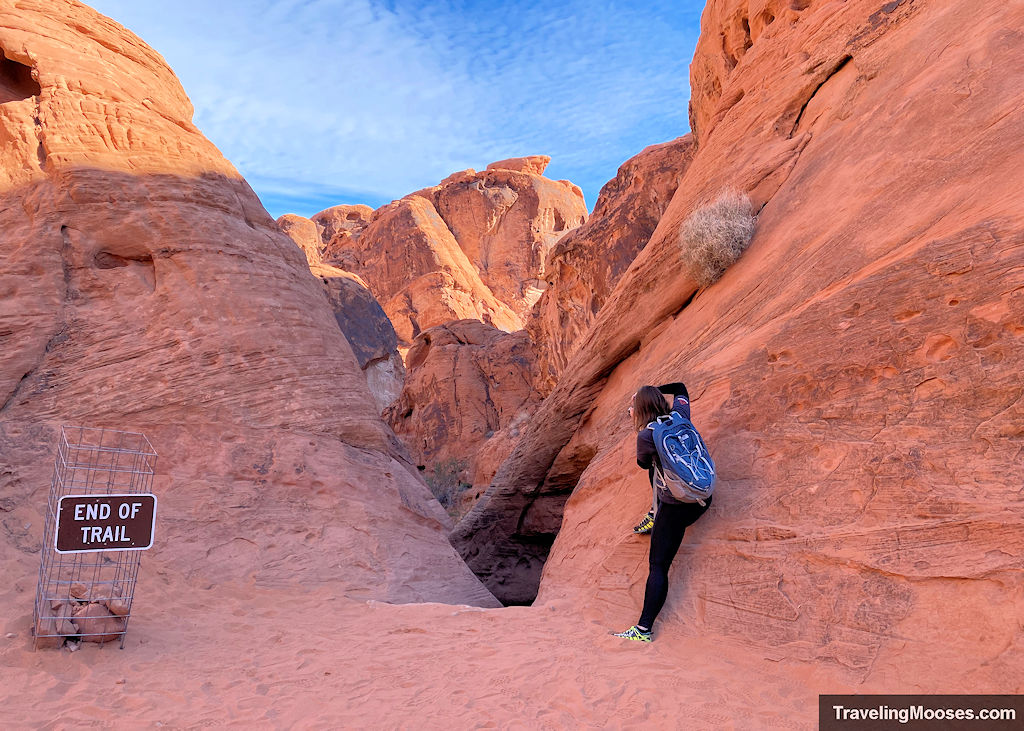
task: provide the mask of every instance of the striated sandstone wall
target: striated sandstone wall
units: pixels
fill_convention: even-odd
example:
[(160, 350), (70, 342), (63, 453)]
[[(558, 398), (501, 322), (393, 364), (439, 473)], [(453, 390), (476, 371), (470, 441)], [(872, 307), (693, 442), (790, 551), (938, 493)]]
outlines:
[(530, 339), (524, 331), (506, 333), (476, 320), (460, 320), (432, 328), (421, 334), (407, 354), (408, 375), (400, 396), (385, 412), (384, 417), (403, 441), (416, 463), (426, 471), (428, 482), (437, 467), (456, 474), (467, 490), (450, 512), (462, 514), (490, 482), (498, 465), (508, 456), (521, 427), (537, 407), (540, 399), (533, 387), (532, 377), (535, 365)]
[[(1013, 692), (1024, 668), (1021, 517), (1024, 300), (1018, 271), (1024, 260), (1020, 137), (1024, 131), (1019, 64), (1024, 13), (1018, 5), (936, 1), (760, 2), (713, 0), (704, 11), (702, 39), (690, 70), (696, 153), (650, 242), (624, 275), (486, 495), (452, 536), (472, 566), (498, 592), (530, 548), (516, 532), (543, 492), (549, 470), (575, 454), (579, 479), (544, 571), (539, 600), (566, 599), (628, 624), (638, 613), (646, 574), (646, 541), (628, 533), (650, 499), (644, 476), (633, 464), (635, 438), (622, 415), (636, 386), (684, 378), (695, 398), (693, 415), (717, 458), (721, 479), (713, 510), (690, 531), (673, 568), (670, 596), (658, 626), (661, 633), (712, 637), (782, 661), (833, 666), (854, 682), (890, 689), (948, 690)], [(678, 261), (677, 232), (686, 215), (727, 186), (750, 193), (760, 214), (751, 248), (719, 282), (700, 292)]]
[[(0, 292), (0, 487), (4, 496), (1, 572), (8, 577), (34, 572), (55, 427), (62, 423), (145, 430), (162, 457), (156, 489), (161, 496), (163, 546), (146, 561), (203, 587), (230, 580), (263, 584), (330, 584), (349, 596), (405, 601), (430, 599), (494, 603), (444, 540), (447, 517), (415, 476), (393, 434), (379, 419), (362, 372), (300, 250), (276, 226), (244, 180), (191, 123), (192, 106), (163, 60), (130, 32), (75, 1), (0, 4), (0, 145)], [(366, 517), (384, 513), (393, 517), (386, 527)]]

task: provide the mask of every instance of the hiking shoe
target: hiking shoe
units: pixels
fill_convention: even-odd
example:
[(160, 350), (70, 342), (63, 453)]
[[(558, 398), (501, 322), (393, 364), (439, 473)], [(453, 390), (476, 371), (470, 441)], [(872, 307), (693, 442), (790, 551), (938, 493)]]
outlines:
[(654, 514), (652, 510), (642, 519), (640, 523), (633, 528), (633, 532), (637, 534), (649, 534), (653, 528), (654, 522)]
[(634, 625), (624, 632), (618, 633), (613, 633), (613, 636), (635, 641), (644, 642), (652, 642), (652, 634), (650, 630), (644, 631), (638, 628), (638, 626)]

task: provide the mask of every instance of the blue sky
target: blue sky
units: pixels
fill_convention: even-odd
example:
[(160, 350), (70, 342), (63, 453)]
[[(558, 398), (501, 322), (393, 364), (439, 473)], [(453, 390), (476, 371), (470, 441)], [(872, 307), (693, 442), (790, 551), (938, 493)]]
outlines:
[(553, 157), (545, 175), (579, 184), (591, 209), (602, 185), (614, 175), (619, 165), (646, 146), (678, 137), (688, 131), (689, 67), (699, 30), (703, 0), (640, 3), (616, 0), (566, 2), (413, 2), (361, 0), (174, 0), (94, 0), (89, 4), (135, 32), (169, 62), (195, 106), (195, 122), (247, 179), (273, 217), (290, 212), (308, 216), (333, 204), (365, 203), (375, 207), (470, 167), (480, 170), (493, 160), (542, 153)]

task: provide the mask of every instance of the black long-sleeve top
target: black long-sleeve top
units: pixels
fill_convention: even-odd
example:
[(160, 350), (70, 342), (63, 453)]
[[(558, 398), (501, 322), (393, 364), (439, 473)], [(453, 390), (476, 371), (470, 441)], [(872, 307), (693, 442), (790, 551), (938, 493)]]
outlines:
[[(656, 467), (660, 467), (660, 463), (654, 443), (652, 430), (645, 428), (637, 434), (637, 463), (639, 467), (648, 471), (650, 481), (653, 487)], [(673, 396), (671, 410), (679, 413), (689, 420), (691, 415), (688, 391), (682, 381), (658, 386), (660, 392)], [(677, 504), (681, 502), (674, 498), (666, 490), (659, 490), (659, 499), (665, 503)]]

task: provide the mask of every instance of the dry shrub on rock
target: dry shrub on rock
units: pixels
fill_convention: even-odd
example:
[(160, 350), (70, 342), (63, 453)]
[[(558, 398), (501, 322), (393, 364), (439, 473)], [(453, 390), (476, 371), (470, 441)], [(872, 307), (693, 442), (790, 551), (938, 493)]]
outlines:
[(712, 202), (696, 209), (684, 222), (680, 231), (680, 241), (683, 260), (699, 286), (706, 287), (716, 282), (730, 265), (736, 261), (747, 247), (753, 235), (756, 221), (749, 198), (745, 194), (735, 191), (724, 191)]

